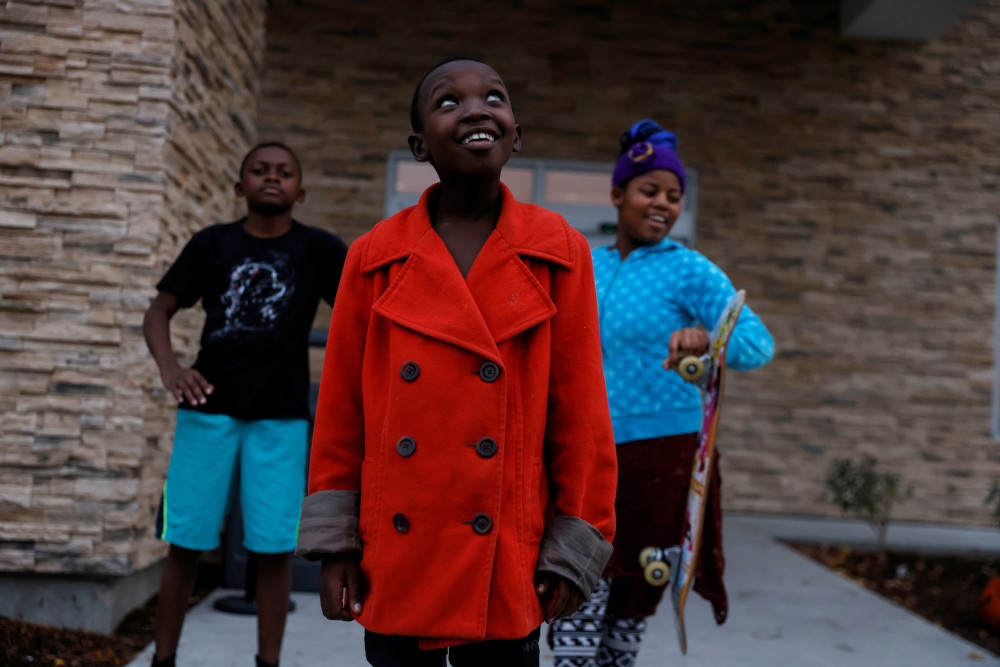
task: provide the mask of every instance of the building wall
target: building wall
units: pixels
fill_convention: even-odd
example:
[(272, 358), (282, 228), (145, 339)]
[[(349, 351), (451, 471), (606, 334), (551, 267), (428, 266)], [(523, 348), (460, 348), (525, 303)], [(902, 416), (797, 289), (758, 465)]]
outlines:
[[(727, 271), (776, 335), (779, 357), (763, 371), (730, 375), (721, 444), (727, 508), (759, 512), (833, 514), (823, 497), (822, 477), (833, 458), (871, 453), (915, 488), (896, 518), (947, 523), (991, 524), (982, 498), (1000, 470), (996, 444), (989, 435), (999, 150), (1000, 1), (982, 0), (940, 38), (926, 45), (840, 39), (836, 3), (671, 3), (648, 15), (635, 3), (533, 1), (475, 6), (450, 0), (413, 0), (404, 12), (343, 0), (204, 3), (193, 0), (14, 0), (0, 7), (0, 572), (126, 575), (144, 568), (164, 553), (151, 528), (171, 446), (173, 410), (138, 330), (156, 280), (194, 230), (237, 215), (241, 205), (230, 195), (239, 160), (254, 139), (284, 139), (301, 153), (309, 196), (298, 217), (353, 239), (381, 217), (387, 151), (405, 148), (412, 87), (431, 64), (458, 51), (482, 56), (505, 76), (524, 132), (524, 157), (613, 161), (617, 134), (637, 118), (652, 117), (679, 133), (682, 157), (700, 172), (698, 247)], [(175, 341), (189, 356), (195, 348), (199, 319), (189, 312), (175, 323)]]
[(405, 148), (412, 88), (430, 65), (456, 52), (481, 56), (503, 75), (524, 131), (523, 157), (614, 161), (617, 135), (635, 120), (651, 116), (681, 136), (681, 158), (699, 171), (698, 248), (723, 267), (773, 332), (779, 353), (772, 365), (749, 374), (730, 373), (720, 441), (726, 508), (755, 512), (836, 514), (824, 499), (823, 480), (832, 459), (873, 454), (882, 470), (898, 472), (914, 492), (894, 513), (898, 519), (990, 525), (984, 502), (990, 481), (1000, 476), (1000, 454), (990, 435), (995, 252), (1000, 170), (1000, 2), (982, 0), (939, 38), (927, 44), (841, 39), (837, 2), (670, 2), (651, 12), (641, 3), (527, 1), (476, 5), (449, 0), (413, 0), (402, 12), (374, 2), (276, 0), (268, 5), (268, 42), (259, 127), (261, 138), (282, 138), (301, 152), (309, 196), (298, 215), (353, 240), (382, 215), (387, 151)]
[[(174, 409), (142, 340), (141, 320), (160, 274), (192, 232), (210, 222), (231, 219), (239, 209), (231, 191), (240, 159), (255, 138), (256, 106), (264, 47), (265, 2), (256, 0), (204, 3), (193, 0), (122, 0), (112, 3), (97, 0), (11, 2), (0, 7), (0, 572), (126, 575), (148, 566), (166, 552), (153, 535), (153, 523), (169, 455)], [(195, 349), (197, 318), (183, 317), (177, 323), (175, 341), (189, 355)]]

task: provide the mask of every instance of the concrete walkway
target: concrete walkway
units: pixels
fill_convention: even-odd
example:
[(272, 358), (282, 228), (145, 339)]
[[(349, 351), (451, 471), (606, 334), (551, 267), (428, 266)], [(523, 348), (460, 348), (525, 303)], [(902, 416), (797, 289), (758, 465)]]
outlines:
[[(730, 617), (723, 626), (715, 626), (708, 603), (693, 594), (688, 604), (688, 656), (682, 656), (678, 648), (672, 611), (666, 603), (651, 621), (638, 666), (682, 665), (689, 667), (751, 666), (844, 667), (872, 666), (951, 667), (966, 665), (1000, 665), (999, 658), (870, 592), (783, 545), (777, 538), (837, 544), (872, 545), (872, 533), (867, 525), (854, 522), (774, 518), (729, 514), (725, 517), (726, 579), (730, 600)], [(316, 593), (294, 593), (297, 608), (289, 617), (282, 659), (282, 667), (365, 667), (362, 629), (355, 623), (330, 622), (322, 617)], [(256, 643), (256, 625), (254, 617), (228, 615), (212, 609), (212, 599), (235, 592), (219, 590), (188, 613), (178, 654), (179, 667), (252, 667)], [(890, 547), (915, 549), (925, 553), (958, 552), (1000, 553), (1000, 531), (894, 524), (889, 531)], [(149, 646), (128, 667), (148, 666), (153, 649)], [(552, 654), (543, 643), (542, 667), (552, 666)]]

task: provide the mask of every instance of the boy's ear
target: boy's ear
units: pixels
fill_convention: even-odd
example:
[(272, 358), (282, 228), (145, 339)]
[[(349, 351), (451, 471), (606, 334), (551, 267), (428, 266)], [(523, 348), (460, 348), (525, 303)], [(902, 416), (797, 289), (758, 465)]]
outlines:
[(296, 197), (295, 202), (300, 204), (304, 202), (306, 198), (306, 191), (300, 187), (298, 193)]
[(615, 208), (620, 208), (624, 201), (625, 195), (623, 188), (616, 186), (611, 189), (611, 202)]
[(429, 156), (426, 149), (423, 138), (422, 133), (413, 133), (408, 138), (408, 142), (412, 153), (415, 159), (419, 162), (425, 162), (429, 161)]
[(242, 184), (242, 181), (237, 181), (234, 186), (234, 190), (235, 194), (239, 199), (245, 197), (245, 191)]
[(515, 124), (514, 129), (514, 138), (513, 151), (517, 152), (521, 149), (522, 143), (522, 129), (519, 124)]

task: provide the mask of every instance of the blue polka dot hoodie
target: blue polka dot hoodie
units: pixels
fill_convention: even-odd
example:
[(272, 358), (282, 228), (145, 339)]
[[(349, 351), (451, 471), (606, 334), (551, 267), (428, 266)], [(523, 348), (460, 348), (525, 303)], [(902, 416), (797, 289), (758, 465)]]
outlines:
[[(603, 363), (615, 439), (617, 443), (695, 432), (700, 428), (701, 398), (697, 387), (683, 381), (675, 371), (666, 371), (661, 364), (669, 355), (668, 343), (674, 331), (699, 325), (711, 330), (735, 290), (727, 276), (703, 255), (667, 238), (657, 244), (636, 248), (622, 261), (618, 250), (612, 245), (596, 248), (592, 252), (599, 310)], [(774, 340), (757, 315), (745, 305), (729, 342), (726, 360), (727, 368), (746, 370), (757, 368), (771, 360), (774, 352)]]

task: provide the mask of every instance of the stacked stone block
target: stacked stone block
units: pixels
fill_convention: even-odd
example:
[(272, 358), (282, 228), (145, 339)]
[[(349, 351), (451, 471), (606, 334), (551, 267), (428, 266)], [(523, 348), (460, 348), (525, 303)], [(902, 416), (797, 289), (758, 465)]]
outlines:
[[(164, 554), (151, 529), (170, 450), (173, 409), (143, 342), (140, 322), (160, 274), (192, 232), (209, 223), (231, 219), (237, 210), (231, 190), (239, 160), (254, 138), (257, 86), (263, 56), (265, 3), (252, 0), (222, 4), (179, 0), (55, 0), (14, 2), (0, 6), (0, 572), (127, 575), (147, 567)], [(190, 355), (196, 344), (198, 318), (180, 317), (175, 327), (177, 344)]]

